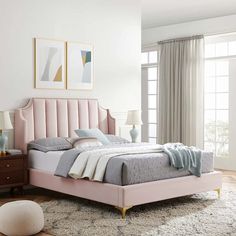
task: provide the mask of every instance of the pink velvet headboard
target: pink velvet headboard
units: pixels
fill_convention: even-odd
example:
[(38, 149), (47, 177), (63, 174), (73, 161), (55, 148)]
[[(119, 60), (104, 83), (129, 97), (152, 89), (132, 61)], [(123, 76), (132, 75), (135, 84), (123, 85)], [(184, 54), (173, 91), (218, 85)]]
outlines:
[(109, 110), (100, 107), (96, 99), (76, 99), (32, 98), (26, 106), (20, 109), (17, 109), (15, 113), (15, 148), (20, 149), (26, 153), (27, 151), (27, 143), (36, 139), (48, 137), (76, 137), (74, 130), (80, 128), (86, 129), (91, 128), (98, 128), (106, 134), (115, 134), (115, 119), (111, 117)]

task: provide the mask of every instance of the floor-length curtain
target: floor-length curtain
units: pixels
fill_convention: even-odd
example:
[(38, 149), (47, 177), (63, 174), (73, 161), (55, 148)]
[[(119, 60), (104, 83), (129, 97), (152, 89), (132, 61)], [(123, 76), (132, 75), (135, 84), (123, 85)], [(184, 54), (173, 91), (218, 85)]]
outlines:
[(186, 38), (170, 40), (159, 42), (160, 48), (160, 66), (159, 89), (159, 126), (158, 139), (159, 143), (176, 142), (181, 142), (187, 145), (193, 145), (201, 147), (201, 143), (203, 136), (203, 79), (204, 75), (203, 71), (204, 67), (204, 40), (203, 36), (195, 36)]

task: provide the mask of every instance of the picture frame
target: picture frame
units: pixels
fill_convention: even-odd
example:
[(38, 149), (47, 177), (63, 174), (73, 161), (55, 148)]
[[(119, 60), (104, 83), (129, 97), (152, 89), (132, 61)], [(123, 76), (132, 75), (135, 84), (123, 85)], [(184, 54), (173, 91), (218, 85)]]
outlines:
[(39, 38), (35, 38), (34, 41), (34, 76), (35, 80), (34, 87), (38, 89), (66, 89), (66, 42), (59, 40), (54, 40)]
[(92, 45), (80, 43), (78, 42), (69, 42), (68, 40), (67, 45), (67, 89), (72, 90), (90, 90), (93, 88), (94, 74), (94, 49)]

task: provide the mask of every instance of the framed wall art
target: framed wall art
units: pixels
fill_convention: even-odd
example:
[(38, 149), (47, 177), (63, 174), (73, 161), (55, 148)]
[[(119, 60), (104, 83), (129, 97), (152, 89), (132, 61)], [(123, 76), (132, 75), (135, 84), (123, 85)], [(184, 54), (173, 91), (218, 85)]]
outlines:
[(91, 45), (78, 43), (76, 42), (67, 42), (67, 89), (77, 89), (75, 90), (92, 89), (93, 87), (93, 81), (94, 73), (93, 69), (94, 63), (94, 56), (93, 48)]
[(66, 89), (66, 42), (57, 40), (39, 39), (37, 37), (34, 41), (35, 63), (35, 88), (48, 89)]

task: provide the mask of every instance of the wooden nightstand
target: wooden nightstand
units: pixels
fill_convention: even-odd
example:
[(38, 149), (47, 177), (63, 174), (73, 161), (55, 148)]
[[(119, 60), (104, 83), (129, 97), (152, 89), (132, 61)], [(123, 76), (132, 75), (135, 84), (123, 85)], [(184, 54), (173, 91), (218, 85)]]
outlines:
[(17, 155), (6, 154), (8, 155), (0, 156), (0, 188), (11, 188), (11, 193), (13, 193), (15, 188), (22, 191), (23, 190), (23, 186), (27, 184), (28, 182), (28, 170), (27, 155), (23, 154), (15, 154)]

